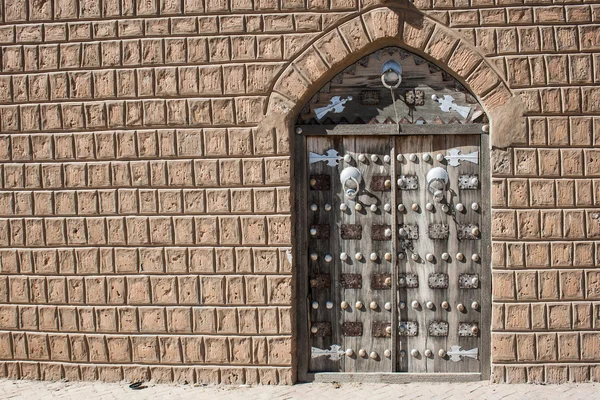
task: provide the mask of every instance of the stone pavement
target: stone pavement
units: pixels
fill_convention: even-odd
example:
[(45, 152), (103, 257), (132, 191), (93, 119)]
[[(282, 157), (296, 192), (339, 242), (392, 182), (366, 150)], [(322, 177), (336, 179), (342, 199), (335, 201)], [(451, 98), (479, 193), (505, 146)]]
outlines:
[(371, 400), (400, 398), (405, 399), (458, 399), (462, 400), (475, 399), (532, 399), (536, 400), (551, 399), (573, 400), (582, 399), (600, 399), (600, 384), (530, 385), (526, 384), (512, 385), (496, 385), (485, 382), (461, 383), (370, 384), (328, 384), (320, 383), (289, 386), (214, 386), (160, 385), (149, 384), (145, 389), (133, 390), (126, 384), (94, 382), (53, 382), (0, 380), (0, 399), (33, 399), (37, 400), (54, 399), (102, 400), (117, 399), (137, 400), (142, 399), (235, 399), (245, 400), (298, 399), (338, 400), (343, 399), (366, 399)]

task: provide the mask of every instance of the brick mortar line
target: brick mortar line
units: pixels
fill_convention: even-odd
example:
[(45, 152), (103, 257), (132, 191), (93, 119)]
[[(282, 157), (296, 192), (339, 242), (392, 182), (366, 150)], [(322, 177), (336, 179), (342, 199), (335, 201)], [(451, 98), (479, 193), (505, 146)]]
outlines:
[(59, 105), (66, 104), (74, 104), (96, 102), (109, 102), (113, 103), (139, 101), (159, 101), (182, 100), (198, 100), (215, 99), (222, 100), (242, 98), (261, 98), (268, 97), (268, 92), (262, 92), (260, 93), (240, 93), (224, 94), (188, 95), (180, 95), (167, 97), (165, 96), (142, 96), (123, 98), (114, 97), (108, 98), (73, 98), (65, 99), (43, 100), (32, 102), (21, 102), (17, 101), (4, 103), (0, 101), (0, 108), (12, 106), (30, 106), (55, 104)]
[[(113, 41), (141, 40), (166, 39), (206, 38), (212, 38), (219, 37), (223, 38), (232, 37), (240, 37), (251, 36), (256, 37), (267, 36), (315, 34), (323, 33), (324, 29), (295, 29), (293, 30), (267, 31), (240, 31), (218, 32), (192, 32), (186, 33), (182, 32), (155, 34), (143, 34), (135, 36), (122, 36), (100, 37), (70, 40), (66, 39), (43, 41), (26, 41), (0, 42), (0, 49), (3, 47), (28, 46), (39, 46), (69, 44), (78, 44), (101, 43)], [(484, 27), (479, 25), (475, 26), (464, 26), (467, 27)], [(590, 25), (598, 22), (589, 21)], [(581, 26), (586, 26), (589, 24), (581, 24)], [(552, 25), (555, 26), (563, 26), (561, 25)]]
[[(159, 156), (147, 157), (147, 156), (136, 158), (132, 157), (122, 158), (112, 158), (108, 159), (102, 158), (83, 158), (59, 160), (55, 159), (49, 160), (44, 160), (40, 159), (34, 160), (0, 160), (0, 166), (13, 165), (29, 165), (33, 164), (48, 165), (59, 165), (64, 166), (68, 164), (81, 164), (85, 163), (97, 165), (99, 164), (122, 163), (129, 163), (136, 162), (140, 163), (156, 161), (160, 162), (179, 161), (196, 161), (211, 160), (215, 161), (222, 160), (251, 160), (291, 158), (291, 154), (248, 154), (244, 155), (202, 155), (192, 156), (188, 155), (174, 156), (167, 156), (163, 157)], [(570, 148), (570, 150), (577, 150), (577, 148)], [(92, 131), (90, 134), (96, 133)], [(600, 147), (597, 149), (600, 151)]]
[(8, 360), (2, 362), (11, 361), (9, 362), (46, 363), (59, 364), (78, 365), (96, 365), (101, 366), (124, 367), (136, 366), (147, 367), (158, 366), (167, 368), (180, 366), (183, 367), (193, 367), (202, 368), (206, 367), (219, 368), (233, 368), (231, 369), (252, 367), (257, 368), (289, 368), (293, 366), (292, 363), (288, 364), (282, 364), (269, 362), (261, 365), (246, 363), (234, 364), (230, 361), (223, 364), (219, 364), (209, 363), (205, 364), (200, 362), (186, 363), (182, 361), (180, 362), (170, 362), (160, 361), (143, 363), (139, 361), (133, 361), (129, 364), (120, 362), (102, 361), (83, 361), (61, 360), (39, 359), (30, 359), (12, 358)]
[[(124, 189), (155, 189), (159, 190), (164, 189), (171, 189), (175, 190), (179, 189), (183, 190), (198, 189), (206, 190), (217, 189), (248, 189), (281, 188), (291, 188), (290, 183), (286, 184), (282, 183), (281, 186), (272, 186), (271, 184), (267, 184), (268, 186), (253, 185), (225, 186), (146, 186), (142, 187), (130, 186), (104, 186), (74, 187), (31, 188), (3, 188), (2, 190), (6, 192), (14, 192), (23, 191), (38, 192), (42, 191), (46, 192), (50, 191), (53, 192), (67, 190), (79, 190), (83, 191), (90, 190), (98, 190), (100, 191)], [(130, 215), (117, 213), (112, 216), (134, 216), (139, 214), (132, 214)], [(207, 215), (205, 214), (190, 214), (192, 213), (186, 215), (198, 216)], [(239, 214), (242, 215), (247, 216), (247, 214)], [(249, 214), (254, 212), (248, 211)], [(46, 217), (53, 217), (50, 215)]]
[[(59, 279), (60, 278), (106, 278), (110, 277), (115, 278), (151, 278), (159, 276), (165, 279), (183, 277), (196, 277), (200, 279), (206, 277), (208, 278), (213, 277), (238, 277), (242, 278), (247, 277), (292, 277), (292, 272), (268, 272), (264, 273), (260, 272), (234, 273), (222, 273), (218, 272), (210, 273), (202, 271), (200, 272), (195, 272), (182, 273), (162, 272), (152, 273), (142, 272), (138, 274), (130, 272), (117, 272), (110, 274), (106, 273), (90, 274), (78, 274), (74, 273), (68, 274), (63, 274), (57, 273), (53, 275), (48, 274), (8, 273), (4, 273), (0, 274), (0, 278), (8, 278), (16, 276), (23, 279), (34, 278), (45, 278), (50, 277)], [(256, 306), (251, 303), (241, 303), (239, 304), (232, 304), (216, 305), (216, 307), (237, 307), (238, 305), (245, 306)], [(181, 303), (187, 306), (191, 306), (206, 305), (200, 303)], [(21, 306), (29, 303), (14, 303), (14, 305)], [(64, 303), (70, 305), (78, 305), (71, 303)], [(81, 305), (88, 305), (86, 302)], [(31, 303), (33, 306), (37, 303)], [(3, 303), (6, 304), (13, 304), (11, 303)]]
[[(272, 9), (256, 10), (246, 10), (230, 11), (226, 10), (208, 11), (200, 12), (196, 11), (188, 13), (182, 12), (178, 14), (162, 14), (132, 15), (105, 15), (94, 17), (31, 20), (23, 21), (6, 21), (6, 18), (0, 17), (2, 23), (16, 26), (46, 24), (61, 24), (93, 22), (104, 22), (108, 20), (112, 21), (157, 19), (176, 18), (205, 17), (218, 17), (241, 16), (249, 15), (256, 16), (274, 16), (302, 14), (333, 14), (358, 13), (365, 10), (358, 7), (338, 9), (312, 9), (304, 8), (282, 9), (276, 10)], [(541, 5), (549, 5), (546, 3), (538, 3)], [(581, 5), (583, 3), (572, 3)], [(585, 3), (588, 4), (597, 4), (595, 3)], [(568, 3), (559, 3), (563, 5)]]
[(231, 337), (242, 338), (259, 338), (263, 337), (268, 338), (292, 338), (292, 333), (250, 333), (246, 334), (240, 333), (208, 333), (180, 332), (129, 332), (125, 331), (109, 332), (74, 332), (52, 331), (32, 331), (20, 329), (10, 329), (2, 328), (0, 334), (7, 333), (29, 333), (42, 335), (65, 336), (71, 335), (76, 336), (95, 336), (118, 337), (126, 336), (137, 337), (147, 337), (170, 338), (174, 336), (179, 339), (196, 338), (201, 338), (205, 337), (214, 338), (227, 338)]
[(110, 248), (108, 249), (117, 248), (132, 248), (136, 249), (145, 248), (176, 248), (178, 249), (183, 247), (190, 248), (224, 248), (228, 249), (233, 248), (233, 249), (242, 248), (267, 248), (271, 249), (280, 248), (290, 249), (292, 245), (290, 244), (240, 244), (236, 245), (226, 244), (221, 245), (217, 244), (202, 244), (180, 245), (150, 245), (146, 244), (129, 246), (116, 244), (117, 245), (97, 245), (89, 244), (91, 245), (71, 246), (52, 246), (30, 247), (25, 246), (17, 248), (13, 247), (0, 247), (0, 249), (17, 250), (29, 250), (52, 249), (62, 250), (67, 249), (67, 250), (72, 249), (72, 250), (92, 247), (95, 248)]
[[(172, 67), (197, 67), (241, 65), (271, 63), (286, 64), (290, 61), (284, 58), (278, 59), (261, 59), (255, 58), (244, 60), (226, 60), (206, 61), (202, 63), (195, 62), (151, 64), (103, 66), (93, 67), (84, 67), (86, 71), (92, 71), (111, 70), (115, 71), (139, 69), (161, 68)], [(82, 70), (80, 67), (66, 67), (64, 68), (43, 70), (25, 71), (4, 71), (0, 72), (0, 76), (6, 76), (10, 77), (43, 73), (44, 74), (64, 73), (73, 72), (78, 72)], [(143, 99), (143, 97), (129, 97), (128, 100), (132, 100)]]
[(582, 302), (586, 300), (592, 302), (600, 301), (600, 298), (588, 299), (515, 299), (507, 299), (500, 298), (494, 299), (492, 301), (493, 304), (522, 304), (525, 302), (528, 304), (538, 304), (543, 303), (541, 304), (554, 303), (565, 303)]
[[(136, 39), (161, 39), (197, 37), (214, 37), (245, 36), (249, 35), (256, 36), (323, 33), (326, 29), (300, 29), (296, 28), (292, 30), (252, 31), (243, 30), (235, 31), (201, 32), (171, 32), (171, 34), (154, 34), (145, 32), (136, 36), (112, 36), (77, 39), (36, 40), (22, 41), (1, 42), (0, 47), (6, 46), (58, 44), (87, 43)], [(212, 15), (208, 14), (194, 15), (171, 15), (163, 17), (149, 16), (145, 17), (109, 17), (98, 19), (89, 19), (67, 22), (58, 21), (54, 22), (42, 21), (41, 25), (68, 25), (72, 23), (92, 25), (96, 22), (108, 22), (131, 21), (141, 21), (145, 22), (154, 20), (169, 19), (172, 26), (174, 18), (193, 18), (207, 16), (222, 17), (254, 15), (266, 16), (275, 15), (289, 15), (294, 17), (307, 15), (312, 16), (335, 15), (339, 14), (342, 19), (349, 12), (359, 16), (360, 10), (342, 11), (333, 10), (316, 12), (311, 10), (299, 12), (295, 11), (266, 14), (259, 13), (255, 14), (226, 14)], [(599, 21), (592, 18), (582, 21), (544, 21), (493, 23), (454, 24), (450, 23), (447, 27), (453, 29), (476, 28), (518, 28), (553, 27), (598, 25)], [(470, 8), (468, 9), (449, 9), (421, 10), (429, 17), (428, 11), (441, 12), (446, 12), (450, 15), (455, 12), (483, 11), (491, 8)], [(553, 8), (554, 6), (542, 7), (538, 6), (506, 7), (496, 6), (491, 9), (506, 10), (527, 8), (534, 10)], [(24, 26), (39, 25), (35, 22), (19, 23), (10, 22), (8, 26), (15, 28)], [(16, 37), (15, 32), (11, 36)]]
[[(121, 307), (132, 307), (138, 309), (141, 307), (153, 307), (157, 308), (168, 307), (177, 307), (179, 304), (163, 304), (165, 303), (149, 304), (144, 303), (142, 304), (122, 304)], [(0, 303), (0, 305), (17, 305), (24, 306), (28, 305), (43, 306), (58, 306), (68, 305), (78, 306), (73, 304), (57, 303), (34, 303), (30, 302), (26, 303), (18, 303), (13, 302), (9, 303)], [(228, 306), (216, 304), (203, 304), (196, 307), (223, 308), (238, 308), (241, 306), (235, 305), (230, 305)], [(290, 308), (291, 303), (286, 304), (284, 303), (269, 303), (271, 304), (256, 305), (256, 307), (285, 307)], [(97, 304), (93, 303), (87, 304), (80, 304), (89, 307), (109, 307), (114, 306), (109, 304)], [(188, 305), (180, 305), (185, 307)], [(249, 306), (255, 307), (250, 305), (245, 305)]]

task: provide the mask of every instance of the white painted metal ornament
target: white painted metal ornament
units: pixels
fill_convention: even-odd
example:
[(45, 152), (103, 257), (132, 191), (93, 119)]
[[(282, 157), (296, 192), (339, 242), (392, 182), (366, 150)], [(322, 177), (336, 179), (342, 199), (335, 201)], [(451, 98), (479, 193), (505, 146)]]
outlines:
[(335, 345), (331, 345), (329, 349), (321, 349), (314, 347), (311, 348), (311, 358), (316, 358), (324, 356), (328, 356), (330, 360), (335, 361), (340, 360), (341, 356), (346, 354), (345, 350), (341, 350), (341, 345), (333, 344)]
[(428, 191), (432, 194), (436, 202), (441, 202), (445, 196), (445, 192), (447, 189), (449, 181), (449, 176), (445, 169), (439, 167), (435, 167), (430, 170), (427, 174), (426, 178)]
[(357, 168), (353, 167), (346, 167), (341, 171), (340, 175), (340, 179), (342, 186), (344, 186), (347, 198), (354, 199), (358, 193), (359, 187), (362, 180), (362, 176), (360, 172)]
[(478, 151), (462, 155), (460, 149), (452, 149), (448, 151), (450, 154), (444, 157), (450, 166), (456, 167), (460, 165), (460, 161), (466, 161), (477, 165), (479, 160), (478, 155)]
[(471, 111), (471, 107), (465, 106), (460, 106), (454, 103), (455, 99), (450, 95), (446, 95), (442, 98), (440, 98), (436, 94), (432, 95), (432, 100), (437, 101), (440, 105), (440, 109), (444, 112), (456, 111), (458, 113), (464, 118), (466, 119)]
[(450, 350), (445, 353), (450, 359), (451, 361), (456, 362), (462, 361), (462, 357), (466, 357), (474, 359), (478, 359), (478, 348), (467, 350), (461, 350), (461, 346), (453, 345)]
[(312, 164), (323, 161), (327, 162), (328, 166), (334, 167), (338, 165), (340, 159), (343, 159), (335, 149), (329, 149), (322, 155), (313, 152), (309, 152), (309, 164)]
[(314, 110), (316, 116), (318, 120), (321, 120), (326, 114), (330, 112), (337, 113), (341, 113), (345, 108), (345, 103), (353, 100), (352, 96), (349, 96), (344, 99), (341, 98), (341, 96), (333, 96), (330, 100), (330, 104), (324, 107), (317, 108)]

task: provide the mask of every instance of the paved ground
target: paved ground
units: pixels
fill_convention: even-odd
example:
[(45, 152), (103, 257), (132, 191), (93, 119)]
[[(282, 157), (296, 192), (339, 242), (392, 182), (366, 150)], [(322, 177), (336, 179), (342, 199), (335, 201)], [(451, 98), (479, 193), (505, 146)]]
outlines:
[(204, 386), (191, 386), (149, 385), (145, 389), (137, 390), (130, 389), (127, 384), (98, 383), (18, 381), (0, 380), (0, 399), (33, 399), (37, 400), (54, 399), (101, 400), (120, 399), (134, 400), (141, 399), (232, 399), (249, 400), (296, 399), (343, 400), (366, 399), (370, 400), (403, 398), (410, 399), (458, 399), (462, 400), (475, 399), (479, 400), (510, 399), (531, 399), (535, 400), (552, 399), (571, 400), (584, 399), (588, 400), (600, 399), (600, 384), (536, 385), (491, 385), (483, 382), (457, 384), (437, 383), (426, 383), (397, 385), (385, 384), (304, 384), (292, 386)]

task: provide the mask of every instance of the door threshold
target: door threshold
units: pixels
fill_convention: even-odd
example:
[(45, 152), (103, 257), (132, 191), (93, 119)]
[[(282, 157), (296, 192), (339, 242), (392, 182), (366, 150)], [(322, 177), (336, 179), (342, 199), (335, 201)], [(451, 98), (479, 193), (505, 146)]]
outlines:
[(307, 382), (326, 383), (330, 383), (334, 382), (341, 383), (373, 383), (404, 384), (418, 382), (467, 382), (482, 381), (482, 373), (386, 373), (352, 373), (330, 372), (320, 372), (318, 373), (307, 373), (305, 377)]

